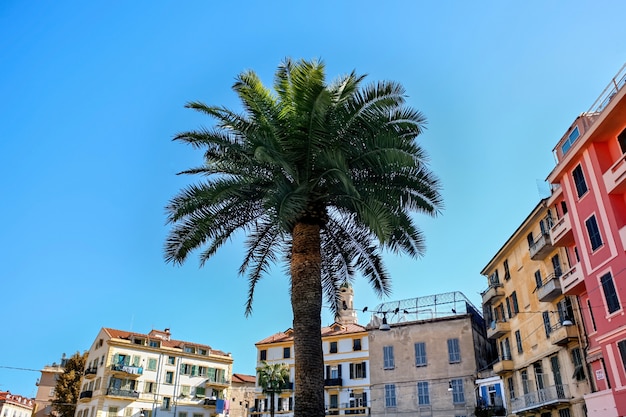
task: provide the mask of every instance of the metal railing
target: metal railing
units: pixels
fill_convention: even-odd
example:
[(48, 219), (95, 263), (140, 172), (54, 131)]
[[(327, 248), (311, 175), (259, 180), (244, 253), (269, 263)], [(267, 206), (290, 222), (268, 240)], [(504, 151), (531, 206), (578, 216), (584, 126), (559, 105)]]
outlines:
[(568, 386), (566, 385), (555, 385), (540, 389), (536, 391), (525, 394), (520, 397), (511, 400), (511, 411), (515, 414), (526, 410), (530, 410), (561, 402), (569, 402), (571, 397)]
[(626, 64), (618, 71), (618, 72), (596, 100), (590, 108), (587, 113), (599, 113), (603, 111), (615, 94), (620, 90), (626, 85)]

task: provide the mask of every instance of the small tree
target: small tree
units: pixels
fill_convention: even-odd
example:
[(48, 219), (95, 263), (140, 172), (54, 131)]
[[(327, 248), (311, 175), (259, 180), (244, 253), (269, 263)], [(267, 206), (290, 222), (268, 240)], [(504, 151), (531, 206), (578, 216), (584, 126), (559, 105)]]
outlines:
[(80, 392), (80, 383), (84, 372), (87, 354), (86, 352), (81, 355), (78, 351), (66, 361), (63, 373), (59, 375), (55, 388), (55, 398), (52, 402), (52, 406), (57, 413), (59, 417), (73, 417), (75, 412), (76, 405), (78, 401)]
[(280, 394), (289, 380), (289, 368), (283, 363), (269, 364), (263, 360), (261, 367), (257, 369), (258, 381), (263, 393), (270, 395), (270, 409), (271, 417), (274, 417), (275, 407), (275, 394)]

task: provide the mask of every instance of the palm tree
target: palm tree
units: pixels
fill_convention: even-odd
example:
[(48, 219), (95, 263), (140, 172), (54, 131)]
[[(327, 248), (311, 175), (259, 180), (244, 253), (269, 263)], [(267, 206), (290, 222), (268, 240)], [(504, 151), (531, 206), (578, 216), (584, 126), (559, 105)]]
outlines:
[(186, 105), (215, 119), (215, 127), (180, 133), (174, 139), (204, 150), (204, 164), (180, 174), (200, 174), (205, 180), (182, 189), (166, 206), (171, 230), (165, 244), (165, 261), (182, 264), (193, 250), (202, 248), (200, 259), (201, 266), (238, 231), (247, 232), (246, 251), (239, 273), (248, 275), (249, 289), (245, 312), (251, 314), (255, 286), (272, 263), (283, 261), (289, 265), (293, 319), (295, 374), (294, 417), (320, 417), (324, 415), (324, 383), (321, 335), (321, 310), (324, 297), (335, 313), (340, 285), (354, 280), (357, 272), (366, 277), (379, 297), (390, 295), (390, 279), (383, 263), (381, 248), (418, 258), (425, 249), (423, 236), (410, 215), (414, 212), (435, 216), (442, 207), (438, 180), (427, 167), (425, 154), (415, 139), (422, 132), (425, 120), (421, 113), (405, 105), (405, 89), (394, 81), (362, 85), (365, 77), (352, 72), (330, 83), (325, 82), (325, 68), (323, 62), (287, 59), (276, 69), (273, 92), (264, 85), (253, 71), (244, 71), (232, 86), (242, 103), (243, 111), (238, 113), (223, 107), (193, 102)]
[(261, 367), (257, 369), (258, 381), (263, 393), (270, 395), (270, 409), (271, 417), (274, 417), (275, 407), (275, 395), (281, 393), (289, 379), (289, 369), (286, 365), (281, 363), (269, 364), (263, 360)]

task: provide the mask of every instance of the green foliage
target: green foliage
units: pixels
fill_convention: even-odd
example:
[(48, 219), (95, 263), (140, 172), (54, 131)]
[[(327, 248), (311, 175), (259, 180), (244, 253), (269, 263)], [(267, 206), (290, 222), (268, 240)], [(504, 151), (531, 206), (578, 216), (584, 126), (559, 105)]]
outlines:
[(165, 243), (165, 257), (168, 262), (183, 263), (192, 251), (203, 248), (199, 258), (202, 265), (239, 230), (247, 233), (246, 254), (239, 272), (248, 275), (249, 289), (246, 314), (251, 314), (255, 285), (273, 263), (289, 260), (292, 230), (297, 222), (321, 225), (322, 284), (329, 306), (334, 309), (338, 286), (352, 280), (358, 272), (368, 280), (379, 296), (390, 294), (390, 281), (382, 260), (380, 248), (419, 257), (425, 249), (423, 236), (410, 215), (413, 211), (436, 216), (442, 205), (438, 180), (427, 168), (425, 155), (414, 139), (423, 131), (425, 119), (421, 113), (405, 106), (405, 89), (396, 82), (380, 82), (363, 86), (364, 77), (353, 72), (330, 83), (325, 82), (325, 68), (323, 62), (287, 59), (276, 71), (273, 92), (263, 85), (253, 70), (239, 75), (233, 87), (244, 109), (241, 114), (220, 106), (208, 106), (199, 102), (190, 102), (188, 107), (206, 114), (215, 120), (214, 128), (180, 133), (174, 138), (204, 151), (204, 165), (182, 172), (203, 175), (203, 180), (182, 190), (167, 206), (168, 223), (174, 225)]
[(283, 363), (268, 364), (267, 362), (263, 361), (262, 366), (257, 369), (258, 382), (260, 387), (262, 388), (262, 392), (270, 395), (270, 409), (271, 417), (274, 417), (275, 405), (275, 394), (280, 394), (283, 390), (289, 380), (289, 367)]
[(87, 353), (81, 354), (78, 351), (65, 362), (64, 372), (58, 376), (55, 388), (55, 397), (51, 404), (60, 417), (73, 417), (79, 397), (81, 387), (80, 383), (84, 372), (87, 355)]

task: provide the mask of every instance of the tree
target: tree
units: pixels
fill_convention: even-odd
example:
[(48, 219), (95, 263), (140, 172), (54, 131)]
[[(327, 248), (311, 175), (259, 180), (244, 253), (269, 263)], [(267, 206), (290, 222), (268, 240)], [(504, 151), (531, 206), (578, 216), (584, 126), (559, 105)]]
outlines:
[(65, 361), (64, 371), (58, 378), (55, 387), (55, 397), (52, 401), (52, 407), (57, 412), (59, 417), (73, 417), (79, 397), (81, 387), (80, 383), (84, 372), (87, 355), (87, 351), (83, 355), (77, 352)]
[(182, 264), (191, 252), (199, 248), (201, 266), (238, 231), (247, 232), (246, 251), (239, 273), (248, 275), (249, 284), (245, 315), (251, 314), (255, 285), (273, 263), (283, 261), (289, 264), (293, 319), (295, 362), (294, 417), (324, 417), (324, 381), (321, 336), (321, 310), (324, 297), (335, 312), (341, 284), (353, 281), (358, 272), (368, 280), (379, 297), (390, 294), (390, 279), (383, 263), (381, 248), (418, 258), (425, 249), (423, 236), (410, 215), (414, 212), (435, 216), (442, 206), (438, 180), (427, 167), (425, 153), (414, 139), (422, 132), (425, 120), (421, 113), (405, 105), (405, 90), (396, 82), (380, 82), (363, 86), (364, 77), (353, 72), (330, 83), (325, 82), (325, 68), (323, 62), (287, 59), (276, 69), (273, 92), (264, 86), (254, 71), (244, 71), (237, 78), (232, 88), (242, 102), (243, 112), (239, 113), (220, 106), (208, 106), (200, 102), (190, 102), (186, 106), (212, 117), (216, 122), (214, 127), (181, 133), (174, 138), (204, 151), (204, 165), (180, 173), (201, 175), (204, 179), (181, 190), (166, 206), (168, 224), (173, 225), (165, 242), (165, 261)]
[(275, 411), (275, 395), (281, 393), (289, 379), (289, 369), (286, 365), (281, 363), (269, 364), (263, 360), (261, 367), (257, 369), (258, 381), (259, 385), (262, 389), (262, 393), (270, 395), (270, 409), (271, 417), (274, 417)]

